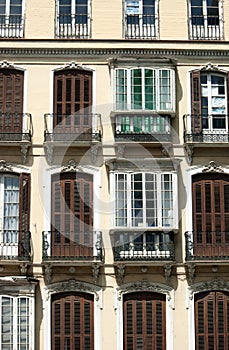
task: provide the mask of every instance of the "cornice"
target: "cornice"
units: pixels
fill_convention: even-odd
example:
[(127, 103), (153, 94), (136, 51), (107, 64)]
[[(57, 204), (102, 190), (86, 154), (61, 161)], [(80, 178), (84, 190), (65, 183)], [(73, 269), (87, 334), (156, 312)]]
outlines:
[(213, 58), (229, 58), (229, 50), (219, 50), (218, 48), (209, 50), (203, 49), (168, 49), (130, 48), (123, 49), (123, 48), (56, 48), (17, 48), (1, 48), (0, 51), (2, 58), (10, 56), (44, 57), (48, 56), (49, 58), (58, 56), (61, 57), (81, 56), (86, 57), (99, 57), (103, 56), (107, 58), (114, 57), (112, 58), (121, 57), (142, 57), (143, 54), (145, 58), (163, 58), (190, 57)]

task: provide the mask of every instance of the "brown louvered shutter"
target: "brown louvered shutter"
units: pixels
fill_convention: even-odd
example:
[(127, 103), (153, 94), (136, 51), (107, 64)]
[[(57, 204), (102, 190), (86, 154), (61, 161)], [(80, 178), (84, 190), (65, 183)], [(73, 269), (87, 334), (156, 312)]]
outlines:
[(20, 174), (20, 189), (19, 206), (20, 210), (19, 217), (19, 231), (21, 232), (25, 231), (29, 231), (30, 223), (30, 174), (25, 173), (21, 173), (23, 174)]
[(201, 106), (201, 85), (200, 76), (200, 72), (199, 70), (197, 71), (192, 71), (190, 76), (191, 80), (191, 105), (192, 125), (192, 130), (194, 133), (198, 133), (202, 131), (202, 127)]
[(73, 350), (94, 350), (94, 303), (93, 296), (85, 293), (65, 293), (55, 295), (52, 299), (52, 350), (60, 350), (64, 349)]
[(91, 128), (91, 122), (92, 124), (91, 115), (92, 95), (92, 72), (88, 71), (72, 69), (60, 71), (55, 73), (54, 82), (54, 113), (57, 117), (54, 117), (54, 124), (55, 132), (76, 133), (81, 133)]
[(209, 173), (205, 174), (198, 174), (193, 176), (193, 219), (194, 241), (194, 246), (195, 254), (198, 254), (210, 256), (216, 255), (217, 256), (228, 254), (229, 250), (228, 244), (229, 244), (228, 230), (229, 226), (229, 206), (228, 202), (229, 196), (229, 176), (225, 174)]
[(52, 254), (55, 256), (62, 256), (89, 257), (93, 255), (93, 179), (92, 175), (81, 173), (64, 173), (53, 176), (52, 181)]
[(195, 330), (196, 346), (196, 350), (206, 350), (210, 349), (219, 350), (224, 350), (229, 348), (229, 320), (228, 316), (229, 310), (229, 292), (213, 291), (211, 292), (205, 292), (195, 295)]
[(226, 74), (226, 78), (227, 92), (227, 109), (229, 115), (229, 70)]
[(124, 328), (123, 332), (124, 336), (124, 350), (145, 349), (160, 350), (166, 350), (166, 341), (165, 300), (165, 296), (157, 293), (145, 292), (137, 292), (135, 293), (131, 293), (124, 295), (123, 304), (124, 302)]

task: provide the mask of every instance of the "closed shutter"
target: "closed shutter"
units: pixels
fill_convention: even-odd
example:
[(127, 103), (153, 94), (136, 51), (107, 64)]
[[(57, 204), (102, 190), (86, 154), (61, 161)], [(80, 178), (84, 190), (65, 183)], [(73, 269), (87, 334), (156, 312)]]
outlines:
[(0, 69), (0, 122), (0, 130), (3, 132), (11, 132), (17, 133), (22, 131), (22, 124), (23, 102), (23, 89), (24, 75), (23, 71), (20, 71), (12, 69)]
[(54, 84), (54, 113), (56, 116), (54, 119), (54, 124), (55, 132), (60, 132), (79, 133), (91, 128), (92, 121), (91, 118), (91, 111), (90, 107), (92, 104), (92, 72), (81, 70), (74, 70), (69, 69), (69, 70), (60, 71), (55, 73)]
[(201, 107), (201, 88), (200, 75), (200, 71), (192, 71), (190, 76), (191, 80), (191, 104), (192, 124), (192, 130), (194, 133), (198, 133), (202, 131), (202, 126)]
[(227, 89), (226, 93), (227, 99), (227, 114), (229, 114), (229, 72), (227, 72), (226, 77), (226, 81)]
[(211, 349), (218, 350), (224, 350), (229, 348), (229, 316), (228, 318), (229, 310), (229, 292), (213, 291), (215, 292), (208, 292), (200, 293), (195, 296), (195, 318), (196, 350), (207, 350)]
[(59, 256), (89, 256), (93, 256), (93, 178), (90, 174), (72, 173), (68, 173), (55, 175), (52, 179), (52, 254)]
[(229, 176), (225, 174), (217, 174), (209, 173), (207, 174), (200, 174), (193, 176), (193, 218), (194, 240), (195, 249), (199, 247), (202, 250), (201, 254), (214, 255), (229, 254), (229, 238), (227, 233), (229, 228), (229, 206), (228, 202), (229, 198)]
[(124, 350), (136, 350), (134, 349), (143, 350), (166, 350), (166, 335), (165, 304), (165, 296), (156, 293), (144, 292), (138, 292), (136, 293), (131, 293), (124, 295)]
[(19, 206), (20, 210), (19, 217), (19, 230), (20, 232), (25, 231), (29, 231), (30, 223), (30, 174), (29, 174), (24, 173), (20, 174), (20, 191)]
[(55, 295), (52, 300), (52, 350), (60, 350), (64, 349), (71, 350), (94, 350), (94, 303), (92, 295), (81, 293), (65, 293)]

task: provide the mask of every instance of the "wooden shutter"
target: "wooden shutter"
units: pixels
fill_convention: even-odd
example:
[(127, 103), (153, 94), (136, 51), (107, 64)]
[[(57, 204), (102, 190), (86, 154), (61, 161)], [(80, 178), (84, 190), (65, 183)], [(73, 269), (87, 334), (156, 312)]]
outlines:
[(197, 253), (209, 255), (214, 255), (229, 254), (229, 238), (227, 234), (229, 227), (229, 206), (228, 202), (229, 198), (229, 175), (213, 173), (209, 173), (205, 174), (198, 174), (193, 176), (193, 218), (194, 242)]
[(30, 223), (30, 174), (25, 173), (21, 173), (23, 174), (20, 174), (20, 187), (19, 208), (19, 231), (21, 232), (25, 231), (29, 231)]
[[(61, 71), (55, 73), (54, 82), (54, 114), (58, 116), (54, 120), (54, 127), (57, 127), (56, 132), (64, 132), (79, 133), (87, 129), (91, 128), (91, 111), (90, 107), (92, 104), (92, 72), (81, 70), (68, 69)], [(80, 119), (79, 114), (84, 116)]]
[(124, 328), (123, 332), (124, 340), (124, 350), (146, 349), (159, 350), (166, 350), (166, 337), (165, 302), (165, 296), (157, 293), (145, 292), (137, 292), (135, 293), (131, 293), (124, 295)]
[(200, 76), (200, 72), (199, 70), (197, 71), (192, 71), (190, 76), (191, 80), (191, 104), (192, 124), (192, 131), (195, 133), (201, 132), (202, 130), (201, 106), (201, 85)]
[(195, 330), (196, 346), (196, 350), (207, 350), (211, 349), (218, 350), (224, 350), (229, 348), (229, 320), (228, 316), (229, 312), (229, 292), (213, 291), (209, 292), (200, 293), (195, 296)]
[(58, 174), (52, 177), (52, 254), (59, 256), (77, 256), (88, 257), (93, 255), (93, 179), (92, 175), (81, 173), (66, 173), (64, 174)]
[(227, 103), (227, 114), (229, 114), (229, 72), (227, 72), (226, 77), (226, 81), (227, 89), (226, 93)]
[(60, 350), (64, 349), (73, 350), (94, 350), (94, 303), (92, 295), (81, 293), (65, 293), (55, 295), (52, 299), (52, 350)]

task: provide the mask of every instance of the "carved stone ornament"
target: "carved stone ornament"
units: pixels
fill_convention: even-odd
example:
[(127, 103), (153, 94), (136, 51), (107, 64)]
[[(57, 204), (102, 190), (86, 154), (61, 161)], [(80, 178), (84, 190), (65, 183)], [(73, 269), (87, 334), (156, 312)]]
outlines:
[(6, 68), (10, 69), (15, 68), (13, 65), (8, 62), (8, 61), (5, 60), (0, 63), (0, 68)]
[(125, 267), (127, 267), (123, 264), (118, 264), (117, 267), (117, 278), (120, 283), (123, 283), (125, 272)]
[(83, 171), (82, 167), (78, 166), (78, 164), (73, 160), (69, 160), (68, 164), (65, 166), (63, 166), (62, 171), (63, 172), (83, 172)]
[(92, 263), (92, 270), (93, 282), (96, 283), (97, 283), (97, 279), (98, 281), (100, 267), (99, 264), (94, 263), (93, 265)]
[(217, 166), (215, 162), (214, 161), (210, 161), (208, 165), (201, 171), (204, 172), (212, 172), (223, 173), (224, 171), (221, 167)]
[(190, 264), (189, 266), (188, 264), (188, 276), (190, 283), (193, 283), (195, 275), (196, 266), (194, 264)]
[(193, 154), (193, 146), (191, 145), (185, 145), (184, 148), (185, 153), (188, 165), (191, 165), (192, 164)]
[(20, 145), (21, 151), (21, 159), (23, 164), (27, 163), (26, 162), (28, 151), (29, 145), (27, 144), (22, 144)]
[(100, 146), (99, 144), (94, 144), (96, 145), (92, 145), (90, 149), (91, 151), (91, 159), (93, 164), (95, 164), (97, 159), (98, 154)]
[(192, 300), (195, 293), (207, 291), (221, 290), (229, 292), (229, 281), (217, 280), (212, 280), (208, 281), (205, 281), (197, 283), (192, 286), (189, 287), (189, 292), (190, 292), (189, 296), (190, 300)]
[(13, 172), (13, 168), (4, 160), (0, 160), (0, 172)]
[(172, 266), (170, 263), (169, 265), (165, 265), (164, 268), (164, 273), (166, 281), (168, 281), (170, 279), (172, 271)]
[(54, 147), (53, 145), (49, 144), (45, 144), (45, 147), (44, 145), (46, 152), (48, 164), (52, 164), (53, 159)]
[(46, 265), (45, 268), (45, 273), (44, 271), (45, 275), (45, 283), (49, 284), (51, 282), (52, 274), (52, 266), (50, 265)]
[(65, 292), (72, 292), (76, 291), (94, 294), (96, 299), (94, 300), (99, 301), (101, 298), (100, 294), (101, 288), (91, 284), (82, 282), (77, 282), (77, 281), (73, 279), (66, 281), (52, 284), (47, 287), (47, 292), (46, 297), (47, 301), (49, 299), (51, 294)]
[(22, 275), (27, 275), (28, 269), (28, 264), (24, 263), (20, 264), (20, 271)]
[(174, 309), (174, 305), (173, 290), (171, 287), (158, 283), (151, 282), (147, 280), (143, 280), (139, 282), (130, 283), (126, 284), (121, 287), (117, 289), (117, 293), (118, 299), (120, 302), (122, 299), (122, 295), (128, 293), (132, 292), (147, 291), (164, 294), (166, 294), (167, 301), (169, 302), (169, 306), (173, 309)]

